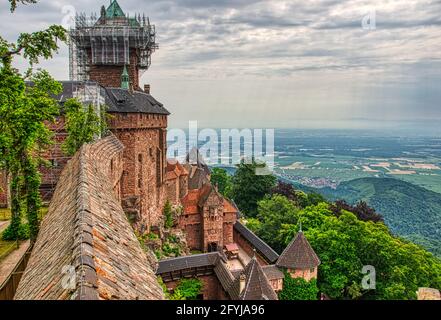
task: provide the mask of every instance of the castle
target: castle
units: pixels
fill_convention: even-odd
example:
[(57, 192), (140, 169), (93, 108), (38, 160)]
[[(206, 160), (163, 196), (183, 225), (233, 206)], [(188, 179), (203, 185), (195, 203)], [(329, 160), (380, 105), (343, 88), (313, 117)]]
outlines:
[[(89, 232), (91, 239), (87, 245), (103, 254), (113, 252), (110, 246), (103, 251), (102, 244), (95, 242), (95, 238), (116, 240), (115, 247), (122, 250), (116, 230), (128, 226), (120, 219), (122, 211), (138, 234), (156, 232), (164, 227), (164, 207), (167, 201), (183, 208), (174, 226), (185, 233), (188, 248), (203, 253), (161, 260), (154, 272), (161, 277), (169, 290), (173, 290), (181, 278), (198, 277), (204, 282), (203, 299), (277, 299), (277, 294), (283, 287), (284, 270), (292, 276), (309, 280), (317, 277), (317, 271), (320, 261), (301, 231), (280, 256), (239, 221), (240, 213), (234, 203), (222, 196), (210, 181), (210, 170), (196, 150), (191, 150), (184, 164), (167, 157), (167, 109), (151, 95), (149, 84), (140, 89), (140, 72), (147, 70), (151, 62), (150, 57), (157, 47), (154, 27), (145, 16), (127, 17), (117, 2), (113, 0), (108, 8), (102, 7), (99, 17), (77, 16), (75, 29), (70, 32), (70, 81), (63, 82), (63, 91), (57, 98), (61, 105), (74, 96), (86, 104), (93, 104), (98, 111), (105, 104), (110, 115), (109, 126), (111, 136), (100, 140), (71, 159), (62, 154), (61, 145), (66, 138), (63, 115), (52, 126), (56, 143), (45, 155), (53, 166), (42, 169), (42, 182), (41, 191), (44, 199), (51, 202), (48, 215), (44, 222), (27, 270), (18, 291), (18, 297), (27, 299), (32, 291), (32, 298), (58, 297), (71, 298), (64, 290), (53, 296), (50, 295), (55, 288), (45, 288), (48, 284), (38, 277), (36, 270), (44, 271), (45, 257), (52, 253), (43, 247), (48, 240), (44, 232), (75, 218), (60, 219), (55, 216), (65, 214), (62, 193), (68, 194), (67, 183), (71, 189), (80, 188), (80, 183), (72, 184), (73, 171), (87, 170), (75, 163), (93, 161), (93, 154), (99, 154), (101, 163), (89, 163), (98, 177), (88, 179), (97, 179), (111, 191), (112, 196), (102, 191), (109, 200), (103, 203), (101, 197), (89, 200), (93, 206), (88, 213), (98, 226), (99, 232)], [(109, 273), (97, 268), (108, 256), (98, 258), (90, 253), (90, 264), (82, 267), (93, 271), (94, 284), (85, 286), (99, 289), (88, 294), (76, 293), (75, 298), (123, 299), (128, 298), (161, 298), (161, 294), (138, 291), (135, 283), (131, 297), (121, 294), (120, 288), (106, 288)], [(145, 259), (133, 256), (139, 249), (125, 229), (125, 242), (137, 248), (130, 251), (134, 260)], [(105, 214), (114, 214), (119, 225), (105, 224), (97, 218), (110, 219)], [(3, 190), (7, 190), (7, 175), (0, 172), (0, 182)], [(7, 205), (8, 199), (7, 192), (0, 192), (0, 204)], [(76, 243), (77, 232), (73, 224), (67, 229), (76, 234), (72, 242)], [(117, 256), (112, 256), (113, 262), (108, 264), (121, 264)], [(137, 271), (148, 273), (138, 262)], [(79, 278), (81, 286), (86, 279), (82, 272)], [(128, 274), (120, 271), (121, 282)], [(66, 251), (67, 261), (75, 258)], [(59, 248), (64, 248), (63, 241), (60, 237)], [(109, 213), (102, 213), (110, 206)], [(96, 197), (91, 194), (82, 197)], [(55, 267), (46, 265), (50, 269)]]

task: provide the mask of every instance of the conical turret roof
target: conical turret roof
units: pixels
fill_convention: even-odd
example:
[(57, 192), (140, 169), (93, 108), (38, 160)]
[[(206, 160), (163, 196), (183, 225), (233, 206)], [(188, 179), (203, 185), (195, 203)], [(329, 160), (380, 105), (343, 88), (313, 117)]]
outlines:
[(314, 268), (321, 264), (320, 260), (307, 240), (303, 233), (304, 232), (299, 231), (293, 240), (286, 248), (280, 256), (277, 261), (276, 266), (284, 268), (295, 269), (305, 269)]
[(262, 268), (258, 262), (255, 256), (254, 256), (249, 263), (245, 268), (243, 273), (245, 276), (245, 286), (244, 290), (240, 293), (239, 300), (278, 300), (277, 295), (269, 282)]

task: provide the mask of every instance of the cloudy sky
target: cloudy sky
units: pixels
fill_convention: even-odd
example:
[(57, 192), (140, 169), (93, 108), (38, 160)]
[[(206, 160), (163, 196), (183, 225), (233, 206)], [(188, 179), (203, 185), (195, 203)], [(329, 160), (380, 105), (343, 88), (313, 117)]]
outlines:
[[(142, 77), (142, 83), (150, 83), (152, 94), (172, 112), (170, 126), (185, 127), (189, 120), (198, 120), (201, 127), (367, 127), (414, 126), (418, 127), (438, 126), (441, 120), (441, 0), (312, 0), (308, 1), (211, 0), (118, 0), (121, 6), (127, 13), (144, 12), (156, 26), (160, 49), (153, 55), (152, 66)], [(109, 5), (109, 1), (83, 0), (40, 0), (37, 5), (19, 7), (13, 15), (9, 13), (7, 0), (0, 0), (0, 24), (1, 36), (13, 41), (20, 32), (36, 31), (54, 23), (61, 24), (71, 4), (79, 12), (99, 12), (101, 4)], [(41, 64), (60, 80), (68, 78), (68, 50), (64, 46), (55, 60)]]

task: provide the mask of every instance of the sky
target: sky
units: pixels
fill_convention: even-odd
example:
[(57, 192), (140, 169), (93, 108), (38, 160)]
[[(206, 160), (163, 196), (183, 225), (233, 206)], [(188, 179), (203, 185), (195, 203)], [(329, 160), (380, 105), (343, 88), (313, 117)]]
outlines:
[[(411, 128), (416, 130), (441, 127), (441, 0), (317, 0), (303, 1), (265, 0), (118, 0), (122, 8), (128, 14), (145, 13), (156, 27), (159, 49), (152, 55), (152, 67), (141, 77), (141, 83), (151, 83), (151, 94), (171, 112), (169, 126), (186, 128), (190, 119), (198, 121), (200, 127), (224, 128), (375, 128), (385, 130), (396, 128)], [(37, 5), (20, 5), (14, 14), (9, 13), (8, 1), (0, 0), (0, 35), (11, 42), (21, 33), (40, 30), (52, 24), (62, 24), (69, 12), (99, 13), (101, 5), (108, 5), (110, 1), (80, 0), (39, 0)], [(63, 45), (55, 59), (40, 64), (59, 80), (68, 79), (68, 49)], [(19, 61), (16, 66), (24, 69), (24, 64)]]

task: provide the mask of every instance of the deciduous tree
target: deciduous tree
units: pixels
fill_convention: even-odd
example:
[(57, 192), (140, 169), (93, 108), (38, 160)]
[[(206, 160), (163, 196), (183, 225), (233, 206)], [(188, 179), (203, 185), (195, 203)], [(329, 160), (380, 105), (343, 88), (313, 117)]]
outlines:
[(246, 163), (243, 160), (237, 167), (237, 169), (233, 177), (233, 188), (232, 192), (233, 198), (241, 211), (248, 217), (255, 217), (257, 213), (257, 203), (264, 198), (265, 195), (270, 193), (271, 189), (275, 186), (277, 180), (275, 176), (270, 174), (264, 175), (256, 174), (257, 169), (264, 169), (267, 165), (264, 163), (259, 163), (253, 160), (252, 163)]
[[(15, 56), (21, 56), (28, 61), (31, 67), (41, 58), (50, 59), (57, 50), (59, 41), (65, 41), (67, 38), (65, 30), (60, 26), (54, 25), (45, 30), (32, 33), (21, 33), (16, 42), (9, 42), (0, 36), (0, 166), (8, 171), (11, 179), (10, 190), (12, 218), (11, 224), (3, 235), (11, 239), (17, 239), (23, 236), (23, 228), (21, 222), (21, 213), (26, 211), (28, 220), (31, 240), (35, 240), (38, 232), (38, 213), (41, 203), (39, 192), (40, 178), (37, 168), (40, 160), (38, 155), (50, 142), (51, 134), (45, 123), (53, 121), (58, 112), (58, 105), (53, 96), (61, 92), (61, 84), (57, 82), (45, 71), (39, 71), (35, 73), (30, 68), (24, 76), (11, 65)], [(25, 3), (36, 3), (31, 0), (16, 1), (11, 0), (11, 12), (15, 9), (18, 2)], [(26, 80), (30, 80), (30, 84), (26, 84)]]

